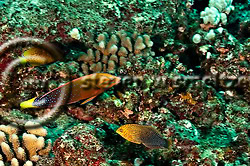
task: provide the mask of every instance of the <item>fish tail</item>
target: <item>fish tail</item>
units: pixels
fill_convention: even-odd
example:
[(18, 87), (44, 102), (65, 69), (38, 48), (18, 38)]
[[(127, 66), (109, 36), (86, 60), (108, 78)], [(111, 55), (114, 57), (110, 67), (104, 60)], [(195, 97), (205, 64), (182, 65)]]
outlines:
[(172, 146), (172, 139), (167, 139), (166, 141), (166, 145), (163, 147), (168, 148)]
[(36, 97), (33, 98), (28, 100), (20, 103), (20, 106), (22, 110), (28, 108), (37, 108), (37, 106), (34, 106), (32, 105), (34, 101), (36, 98)]
[(18, 58), (21, 64), (26, 64), (27, 62), (27, 58), (23, 57), (20, 57)]

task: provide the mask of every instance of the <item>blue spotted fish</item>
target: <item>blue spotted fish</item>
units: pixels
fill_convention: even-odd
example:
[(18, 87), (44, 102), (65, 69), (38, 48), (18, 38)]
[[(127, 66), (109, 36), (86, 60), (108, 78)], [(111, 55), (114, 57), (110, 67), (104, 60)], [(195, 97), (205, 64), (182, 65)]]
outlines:
[(106, 90), (112, 87), (120, 82), (121, 78), (105, 73), (93, 73), (95, 74), (88, 75), (78, 78), (58, 87), (58, 88), (54, 89), (51, 91), (41, 96), (30, 99), (21, 103), (20, 104), (21, 109), (30, 108), (50, 108), (56, 106), (70, 104), (83, 100), (85, 101), (81, 104), (83, 104), (87, 103), (93, 99), (98, 95), (102, 93)]

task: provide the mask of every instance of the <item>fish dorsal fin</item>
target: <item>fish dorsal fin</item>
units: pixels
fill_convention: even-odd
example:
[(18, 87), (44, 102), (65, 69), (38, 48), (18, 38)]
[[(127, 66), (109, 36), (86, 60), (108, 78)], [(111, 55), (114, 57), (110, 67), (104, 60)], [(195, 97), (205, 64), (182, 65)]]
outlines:
[(92, 96), (94, 97), (91, 97), (87, 99), (83, 102), (82, 101), (81, 105), (87, 104), (85, 103), (89, 102), (95, 98), (97, 96)]

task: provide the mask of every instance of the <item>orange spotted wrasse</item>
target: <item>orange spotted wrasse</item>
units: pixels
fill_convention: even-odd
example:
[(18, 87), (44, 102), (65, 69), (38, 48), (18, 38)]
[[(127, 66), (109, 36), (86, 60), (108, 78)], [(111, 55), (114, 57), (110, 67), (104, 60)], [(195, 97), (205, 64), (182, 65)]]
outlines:
[(26, 101), (20, 103), (20, 105), (21, 109), (30, 108), (49, 108), (54, 107), (59, 105), (63, 105), (75, 103), (84, 100), (83, 104), (87, 103), (106, 90), (112, 87), (120, 82), (121, 78), (105, 73), (95, 73), (93, 74), (84, 76), (73, 80), (65, 84), (60, 86), (41, 96), (35, 97)]
[(127, 124), (120, 127), (116, 130), (117, 133), (127, 140), (134, 143), (138, 144), (142, 144), (151, 149), (163, 148), (167, 148), (171, 145), (171, 141), (169, 140), (165, 140), (162, 136), (154, 127), (150, 126), (135, 124)]

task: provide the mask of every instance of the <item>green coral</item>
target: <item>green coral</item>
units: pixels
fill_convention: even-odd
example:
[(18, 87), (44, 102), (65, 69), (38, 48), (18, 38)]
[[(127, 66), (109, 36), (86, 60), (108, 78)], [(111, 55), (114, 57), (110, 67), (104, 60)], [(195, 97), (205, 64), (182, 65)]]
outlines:
[(178, 124), (175, 124), (175, 128), (177, 133), (179, 134), (182, 139), (187, 139), (198, 142), (199, 144), (200, 140), (200, 134), (199, 132), (196, 128), (190, 121), (186, 120), (181, 120), (176, 123)]
[(232, 128), (223, 124), (219, 124), (221, 125), (215, 126), (207, 133), (209, 134), (205, 136), (204, 141), (206, 143), (210, 145), (210, 146), (217, 147), (226, 147), (231, 145), (231, 143), (235, 141), (237, 137), (237, 135), (236, 131)]

